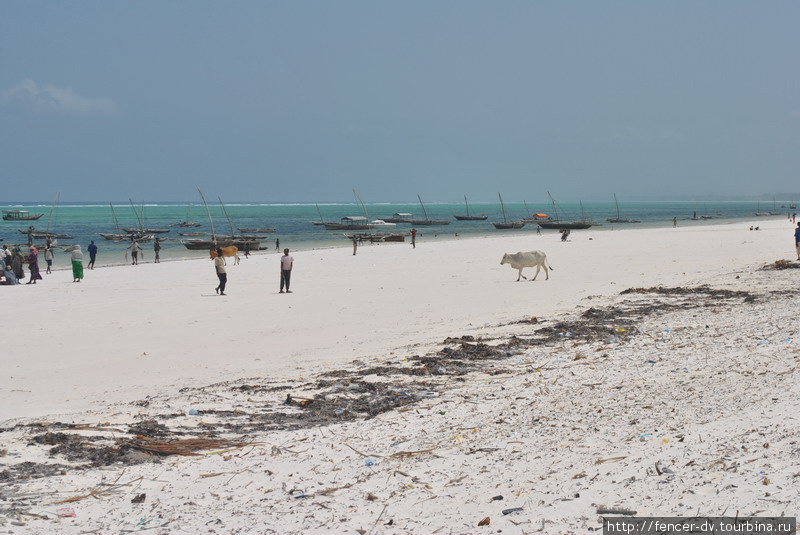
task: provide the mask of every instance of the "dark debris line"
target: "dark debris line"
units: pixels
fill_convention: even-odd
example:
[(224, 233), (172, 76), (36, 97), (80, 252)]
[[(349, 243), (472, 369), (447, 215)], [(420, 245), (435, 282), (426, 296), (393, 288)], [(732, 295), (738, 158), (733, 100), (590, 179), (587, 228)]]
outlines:
[[(504, 374), (513, 372), (503, 366), (509, 359), (533, 346), (557, 346), (566, 341), (574, 343), (606, 343), (611, 336), (619, 343), (639, 334), (637, 324), (645, 318), (678, 309), (718, 306), (725, 301), (753, 302), (758, 296), (749, 292), (725, 290), (701, 286), (689, 288), (631, 288), (620, 293), (626, 296), (648, 296), (644, 299), (625, 300), (612, 306), (587, 308), (579, 317), (543, 325), (537, 320), (515, 322), (527, 327), (499, 344), (490, 345), (484, 340), (467, 335), (443, 340), (444, 347), (435, 354), (408, 357), (405, 363), (388, 361), (379, 366), (360, 366), (354, 369), (341, 369), (320, 374), (315, 381), (301, 386), (245, 384), (228, 387), (237, 395), (237, 410), (202, 409), (195, 412), (201, 423), (190, 428), (170, 427), (156, 419), (144, 420), (119, 431), (130, 436), (113, 439), (100, 435), (86, 436), (68, 432), (72, 426), (65, 424), (22, 424), (35, 433), (30, 440), (30, 446), (48, 447), (51, 456), (82, 464), (70, 467), (59, 464), (20, 463), (12, 466), (0, 462), (0, 484), (30, 477), (44, 477), (62, 473), (67, 469), (87, 469), (119, 463), (126, 464), (156, 461), (161, 457), (136, 450), (135, 441), (143, 439), (169, 441), (203, 430), (202, 439), (233, 435), (239, 440), (276, 430), (297, 430), (374, 417), (386, 412), (408, 407), (466, 381), (465, 375), (472, 373)], [(181, 393), (189, 393), (201, 396), (209, 389), (218, 389), (220, 384), (207, 387), (181, 389)], [(312, 399), (292, 395), (291, 390), (315, 391)], [(181, 412), (157, 416), (164, 421), (187, 416)], [(146, 406), (150, 403), (133, 402), (138, 406)], [(624, 327), (623, 335), (616, 327)], [(382, 380), (367, 380), (377, 376)]]

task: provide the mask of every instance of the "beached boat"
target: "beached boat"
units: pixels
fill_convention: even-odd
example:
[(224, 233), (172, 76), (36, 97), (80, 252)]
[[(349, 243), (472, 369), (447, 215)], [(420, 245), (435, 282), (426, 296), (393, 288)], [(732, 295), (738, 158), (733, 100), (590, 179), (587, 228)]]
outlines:
[(488, 215), (480, 215), (470, 214), (468, 201), (466, 196), (464, 196), (465, 203), (466, 207), (466, 215), (452, 215), (456, 220), (463, 221), (480, 221), (488, 219)]
[(181, 240), (180, 243), (190, 250), (210, 250), (223, 247), (234, 246), (241, 250), (249, 247), (249, 250), (253, 251), (262, 249), (259, 241), (222, 239), (218, 236), (216, 240)]
[(617, 214), (616, 218), (607, 218), (606, 221), (613, 223), (639, 223), (642, 221), (638, 220), (625, 218), (620, 218), (620, 213), (618, 201), (615, 193), (614, 192), (615, 205)]
[(360, 241), (379, 242), (404, 242), (407, 234), (403, 233), (356, 233), (352, 234), (345, 234), (345, 237), (351, 240), (355, 239)]
[(392, 217), (387, 217), (381, 218), (384, 222), (389, 223), (403, 223), (410, 224), (413, 218), (413, 214), (409, 213), (403, 213), (397, 212), (399, 213), (394, 213)]
[(179, 232), (177, 233), (181, 236), (188, 237), (192, 237), (203, 236), (207, 234), (204, 232)]
[(506, 212), (504, 207), (504, 203), (501, 196), (498, 191), (498, 196), (500, 201), (501, 209), (503, 217), (504, 222), (492, 222), (493, 227), (498, 230), (519, 229), (523, 228), (525, 226), (525, 222), (521, 220), (515, 221), (508, 221)]
[(427, 211), (421, 199), (421, 197), (418, 193), (418, 198), (424, 214), (424, 219), (410, 219), (408, 222), (413, 225), (418, 226), (436, 226), (449, 225), (451, 221), (450, 220), (432, 219), (428, 216)]
[(44, 214), (30, 214), (30, 212), (21, 210), (2, 210), (2, 219), (8, 221), (31, 221), (40, 219)]
[(593, 223), (585, 220), (585, 218), (579, 221), (561, 221), (559, 216), (556, 202), (548, 190), (548, 195), (551, 200), (555, 214), (555, 218), (550, 221), (538, 223), (541, 228), (548, 229), (568, 229), (572, 230), (587, 229), (595, 225)]

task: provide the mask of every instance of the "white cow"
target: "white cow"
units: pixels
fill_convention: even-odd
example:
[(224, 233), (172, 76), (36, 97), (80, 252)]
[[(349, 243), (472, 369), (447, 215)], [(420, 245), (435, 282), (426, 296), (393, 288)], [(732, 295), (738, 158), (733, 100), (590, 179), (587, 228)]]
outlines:
[[(500, 265), (508, 264), (513, 268), (519, 270), (518, 282), (522, 278), (528, 279), (521, 274), (524, 267), (537, 267), (536, 273), (532, 280), (535, 280), (538, 275), (541, 268), (545, 268), (546, 280), (549, 280), (549, 276), (547, 259), (545, 252), (538, 251), (519, 252), (512, 254), (504, 254)], [(550, 265), (549, 269), (553, 269)]]

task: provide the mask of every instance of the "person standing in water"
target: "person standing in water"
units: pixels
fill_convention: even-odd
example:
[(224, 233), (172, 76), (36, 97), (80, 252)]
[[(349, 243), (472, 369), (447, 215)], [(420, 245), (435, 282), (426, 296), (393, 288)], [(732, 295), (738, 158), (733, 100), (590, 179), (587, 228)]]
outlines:
[(90, 256), (90, 261), (87, 266), (91, 270), (93, 270), (98, 250), (98, 248), (92, 240), (90, 244), (87, 248)]
[(279, 249), (279, 245), (280, 243), (279, 239), (276, 239), (275, 244), (275, 249), (277, 250)]
[(289, 288), (292, 269), (293, 267), (293, 258), (289, 254), (289, 250), (287, 247), (284, 251), (284, 256), (281, 257), (281, 266), (280, 293), (284, 293), (284, 284), (286, 289), (286, 293), (292, 293)]
[(222, 249), (218, 247), (216, 256), (214, 259), (215, 270), (220, 284), (215, 289), (216, 293), (220, 295), (225, 295), (225, 289), (227, 281), (227, 276), (225, 266), (225, 262)]

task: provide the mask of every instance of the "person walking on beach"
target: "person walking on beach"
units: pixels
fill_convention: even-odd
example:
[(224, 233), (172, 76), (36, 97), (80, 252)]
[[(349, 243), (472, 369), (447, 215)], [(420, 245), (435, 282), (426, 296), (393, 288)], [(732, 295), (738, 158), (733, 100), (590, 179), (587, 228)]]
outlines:
[(673, 228), (676, 228), (677, 226), (677, 217), (673, 217)]
[(91, 241), (91, 242), (87, 249), (89, 253), (90, 257), (90, 261), (87, 266), (91, 270), (93, 270), (96, 259), (98, 248), (94, 242), (95, 241)]
[(220, 295), (225, 295), (225, 289), (227, 281), (227, 276), (225, 266), (226, 264), (223, 256), (223, 252), (221, 248), (218, 248), (216, 252), (216, 256), (214, 259), (215, 270), (219, 281), (219, 285), (215, 289), (216, 293)]
[(28, 258), (29, 268), (30, 274), (29, 281), (25, 284), (36, 284), (36, 280), (42, 280), (38, 264), (38, 251), (35, 246), (31, 246)]
[(4, 244), (2, 248), (2, 258), (0, 258), (2, 261), (4, 265), (9, 266), (11, 262), (11, 251), (8, 250), (8, 246)]
[(800, 261), (800, 223), (798, 223), (794, 233), (797, 256), (797, 260)]
[(156, 238), (154, 242), (154, 250), (155, 256), (154, 263), (160, 263), (160, 249), (161, 251), (160, 239)]
[(417, 231), (415, 228), (412, 228), (411, 231), (411, 243), (413, 248), (415, 248), (415, 246)]
[(279, 245), (280, 243), (279, 239), (276, 239), (275, 244), (275, 249), (277, 250), (279, 249)]
[(244, 254), (245, 258), (249, 258), (250, 254), (250, 241), (245, 241), (244, 246)]
[(51, 247), (46, 247), (44, 255), (47, 266), (46, 270), (46, 274), (51, 274), (51, 268), (53, 261), (54, 255)]
[(289, 248), (284, 249), (284, 254), (281, 258), (281, 266), (280, 293), (284, 293), (284, 284), (286, 289), (286, 293), (292, 293), (289, 288), (291, 275), (293, 264), (293, 257), (289, 255)]
[(131, 249), (132, 263), (132, 265), (138, 265), (138, 254), (141, 249), (138, 244), (134, 239), (131, 244), (127, 249)]
[(355, 256), (357, 252), (358, 244), (358, 240), (356, 236), (354, 234), (352, 239), (353, 247), (353, 256)]
[(83, 256), (80, 245), (75, 245), (72, 251), (71, 255), (71, 259), (73, 275), (73, 282), (81, 282), (81, 279), (84, 277), (83, 262), (84, 257)]

